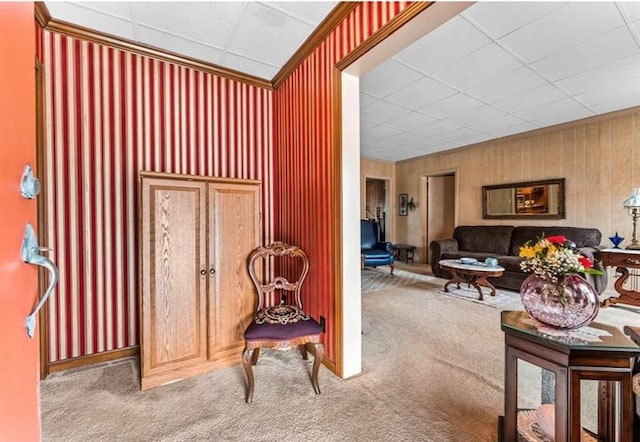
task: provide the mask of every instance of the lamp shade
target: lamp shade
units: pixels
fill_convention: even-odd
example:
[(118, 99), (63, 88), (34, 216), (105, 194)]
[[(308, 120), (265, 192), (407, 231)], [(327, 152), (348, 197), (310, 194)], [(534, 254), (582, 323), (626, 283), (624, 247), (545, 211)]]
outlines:
[(624, 200), (623, 205), (624, 208), (640, 208), (640, 188), (635, 188), (632, 195), (626, 199)]

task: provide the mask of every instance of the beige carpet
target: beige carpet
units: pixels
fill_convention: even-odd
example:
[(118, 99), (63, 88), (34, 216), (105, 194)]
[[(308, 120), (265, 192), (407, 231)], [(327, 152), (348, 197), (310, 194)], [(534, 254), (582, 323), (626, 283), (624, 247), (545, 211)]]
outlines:
[[(297, 352), (269, 352), (262, 356), (255, 370), (256, 386), (253, 404), (244, 403), (244, 373), (239, 365), (144, 392), (139, 390), (137, 359), (132, 358), (113, 363), (53, 374), (41, 385), (43, 441), (423, 441), (448, 442), (495, 441), (497, 417), (503, 410), (503, 335), (500, 329), (500, 309), (454, 297), (440, 295), (423, 283), (386, 290), (371, 292), (363, 296), (363, 374), (347, 380), (340, 380), (323, 367), (320, 373), (321, 396), (314, 395), (308, 376), (310, 363), (302, 360)], [(603, 315), (622, 325), (640, 322), (637, 310), (610, 309)], [(505, 308), (518, 309), (518, 300)]]

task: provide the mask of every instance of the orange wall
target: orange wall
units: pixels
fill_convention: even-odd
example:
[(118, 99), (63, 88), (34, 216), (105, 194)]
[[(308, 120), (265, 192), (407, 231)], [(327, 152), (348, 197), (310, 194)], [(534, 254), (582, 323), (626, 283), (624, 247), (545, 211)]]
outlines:
[[(333, 106), (333, 71), (335, 64), (344, 58), (406, 7), (409, 2), (366, 2), (358, 5), (319, 46), (283, 83), (274, 94), (274, 170), (283, 171), (276, 176), (274, 184), (275, 237), (299, 246), (307, 251), (310, 258), (310, 271), (305, 288), (305, 308), (314, 317), (324, 316), (327, 320), (327, 332), (324, 338), (327, 359), (334, 360), (336, 340), (334, 328), (336, 260), (339, 252), (335, 247), (337, 227), (340, 213), (337, 213), (335, 195), (340, 195), (335, 183), (342, 167), (337, 163), (340, 153), (334, 144), (335, 132)], [(311, 291), (314, 296), (307, 296)]]
[(19, 190), (20, 178), (26, 163), (35, 164), (35, 101), (34, 60), (35, 48), (33, 3), (19, 3), (0, 3), (0, 28), (4, 31), (0, 42), (0, 84), (2, 88), (0, 106), (0, 209), (0, 228), (3, 238), (0, 245), (0, 347), (2, 358), (0, 365), (0, 440), (13, 441), (34, 441), (40, 438), (39, 404), (38, 338), (30, 339), (26, 336), (24, 320), (37, 300), (37, 270), (32, 266), (23, 263), (20, 257), (20, 248), (26, 222), (36, 223), (36, 201), (22, 198)]

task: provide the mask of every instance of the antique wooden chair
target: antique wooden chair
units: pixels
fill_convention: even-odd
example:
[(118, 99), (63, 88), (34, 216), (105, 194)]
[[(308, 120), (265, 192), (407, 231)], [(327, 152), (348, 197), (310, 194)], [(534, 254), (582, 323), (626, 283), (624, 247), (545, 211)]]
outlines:
[[(280, 350), (287, 350), (299, 347), (303, 358), (308, 360), (307, 349), (315, 354), (311, 377), (312, 384), (316, 394), (320, 394), (318, 379), (319, 367), (324, 355), (324, 348), (319, 339), (323, 330), (319, 323), (304, 312), (301, 300), (301, 288), (309, 270), (309, 261), (305, 252), (300, 248), (280, 242), (276, 242), (269, 245), (257, 248), (250, 256), (248, 264), (249, 274), (257, 290), (258, 300), (255, 317), (244, 332), (245, 346), (243, 354), (243, 364), (248, 380), (246, 403), (251, 402), (253, 398), (254, 384), (253, 368), (256, 364), (262, 348), (270, 348)], [(268, 261), (272, 261), (274, 272), (266, 271)], [(267, 277), (269, 273), (279, 274), (284, 276)], [(294, 274), (298, 275), (292, 283), (286, 277), (293, 279)]]

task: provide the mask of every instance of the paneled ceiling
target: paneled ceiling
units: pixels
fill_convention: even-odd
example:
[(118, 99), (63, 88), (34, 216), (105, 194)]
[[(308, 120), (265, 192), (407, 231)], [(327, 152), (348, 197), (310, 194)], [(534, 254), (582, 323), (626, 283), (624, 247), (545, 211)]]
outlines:
[[(361, 156), (388, 161), (398, 161), (613, 111), (640, 105), (640, 2), (479, 2), (365, 75), (361, 79)], [(336, 2), (45, 2), (52, 17), (270, 80), (335, 6)]]

